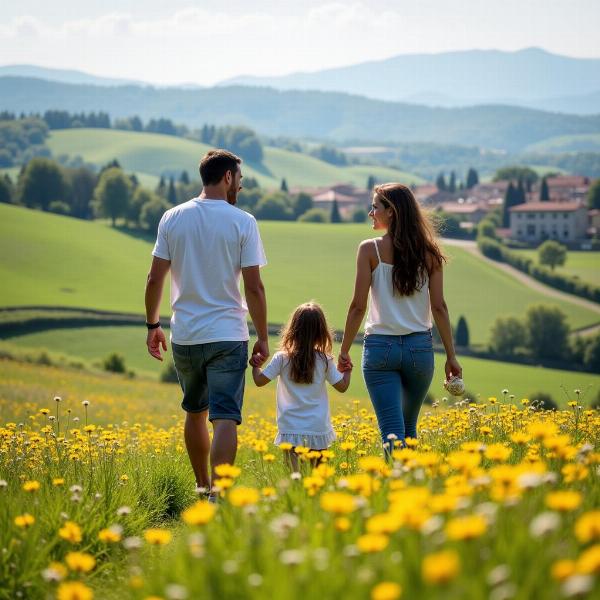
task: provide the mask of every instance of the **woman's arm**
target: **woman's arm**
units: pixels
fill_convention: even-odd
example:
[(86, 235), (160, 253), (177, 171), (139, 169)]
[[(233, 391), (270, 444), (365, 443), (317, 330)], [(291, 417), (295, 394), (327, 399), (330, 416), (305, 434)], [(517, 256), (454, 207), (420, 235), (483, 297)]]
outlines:
[(441, 265), (430, 270), (429, 279), (429, 290), (432, 314), (446, 352), (445, 374), (447, 380), (454, 376), (462, 377), (462, 369), (456, 358), (448, 309), (443, 294), (443, 270)]
[(357, 255), (357, 262), (354, 294), (348, 310), (344, 333), (338, 360), (338, 370), (345, 371), (352, 366), (349, 351), (361, 325), (367, 308), (368, 297), (372, 276), (371, 266), (369, 258), (368, 244), (373, 244), (372, 240), (367, 240), (360, 244)]

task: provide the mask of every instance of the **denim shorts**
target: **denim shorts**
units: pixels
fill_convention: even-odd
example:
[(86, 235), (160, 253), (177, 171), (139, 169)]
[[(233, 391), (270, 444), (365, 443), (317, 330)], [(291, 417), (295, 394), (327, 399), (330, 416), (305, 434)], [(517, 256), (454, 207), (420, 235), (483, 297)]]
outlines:
[(181, 345), (172, 343), (174, 364), (183, 393), (182, 407), (186, 412), (195, 413), (209, 410), (209, 420), (224, 419), (233, 420), (240, 424), (242, 420), (241, 414), (245, 381), (245, 373), (248, 362), (248, 341), (221, 341), (195, 345)]

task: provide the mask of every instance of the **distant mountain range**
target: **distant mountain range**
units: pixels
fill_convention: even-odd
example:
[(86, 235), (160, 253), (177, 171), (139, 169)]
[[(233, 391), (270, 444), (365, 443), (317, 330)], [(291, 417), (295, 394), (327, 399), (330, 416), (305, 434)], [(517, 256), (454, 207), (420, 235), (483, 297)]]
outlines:
[(538, 48), (530, 48), (514, 52), (491, 50), (474, 50), (433, 54), (401, 55), (388, 59), (307, 73), (297, 73), (276, 77), (239, 76), (225, 81), (221, 85), (265, 86), (283, 90), (311, 90), (344, 92), (389, 101), (401, 101), (432, 106), (448, 107), (469, 106), (480, 104), (507, 104), (577, 114), (591, 114), (600, 112), (600, 59), (583, 59), (556, 55)]
[(246, 125), (265, 135), (298, 137), (339, 142), (428, 142), (474, 146), (516, 153), (527, 146), (555, 136), (600, 133), (600, 115), (582, 116), (551, 113), (518, 107), (489, 105), (464, 108), (434, 108), (404, 103), (385, 102), (341, 93), (304, 91), (279, 91), (268, 88), (234, 86), (202, 89), (158, 88), (137, 85), (119, 86), (76, 85), (22, 77), (0, 77), (0, 109), (18, 113), (42, 112), (48, 109), (61, 109), (73, 112), (106, 111), (114, 118), (138, 115), (145, 121), (151, 118), (165, 117), (192, 127), (201, 127), (204, 123), (217, 124)]

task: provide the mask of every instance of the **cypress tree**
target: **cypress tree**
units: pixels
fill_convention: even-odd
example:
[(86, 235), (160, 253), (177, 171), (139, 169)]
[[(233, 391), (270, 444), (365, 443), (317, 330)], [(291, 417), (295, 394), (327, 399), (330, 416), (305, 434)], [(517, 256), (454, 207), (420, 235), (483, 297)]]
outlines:
[(436, 180), (436, 185), (439, 191), (446, 191), (447, 189), (445, 178), (443, 172), (441, 172), (438, 176)]
[(337, 199), (334, 199), (332, 206), (330, 218), (330, 222), (333, 223), (341, 223), (342, 221), (338, 206)]
[(522, 178), (519, 178), (518, 185), (516, 189), (515, 199), (513, 205), (518, 205), (526, 203), (526, 196), (524, 183)]
[(456, 330), (456, 346), (467, 347), (469, 346), (469, 332), (467, 323), (465, 318), (461, 315), (458, 320)]
[(369, 192), (371, 192), (376, 184), (376, 180), (374, 176), (373, 175), (369, 175), (366, 188)]
[(466, 179), (466, 185), (467, 189), (470, 189), (479, 183), (479, 179), (477, 171), (473, 168), (469, 168)]
[(540, 201), (545, 202), (549, 201), (550, 199), (549, 190), (547, 182), (547, 179), (544, 177), (542, 180), (540, 192)]
[(515, 189), (511, 181), (507, 188), (505, 195), (502, 212), (502, 227), (506, 228), (510, 226), (510, 215), (509, 211), (510, 207), (515, 206)]
[(450, 176), (448, 187), (448, 191), (451, 193), (455, 193), (456, 189), (456, 176), (454, 171), (451, 171)]
[(288, 193), (289, 191), (287, 183), (285, 178), (283, 178), (281, 182), (280, 190), (285, 193)]
[(177, 204), (177, 195), (174, 182), (174, 178), (170, 176), (169, 183), (167, 196), (167, 200), (173, 205)]

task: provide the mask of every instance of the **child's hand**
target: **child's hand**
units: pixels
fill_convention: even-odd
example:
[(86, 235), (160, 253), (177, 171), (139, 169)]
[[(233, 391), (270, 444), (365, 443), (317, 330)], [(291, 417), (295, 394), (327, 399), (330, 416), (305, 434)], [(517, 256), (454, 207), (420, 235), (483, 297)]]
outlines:
[(249, 364), (253, 367), (261, 367), (264, 363), (267, 360), (259, 353), (257, 353), (252, 355), (249, 361)]
[(339, 372), (343, 373), (347, 371), (352, 371), (353, 367), (353, 364), (349, 354), (347, 353), (340, 353), (338, 357), (338, 363), (337, 367)]

